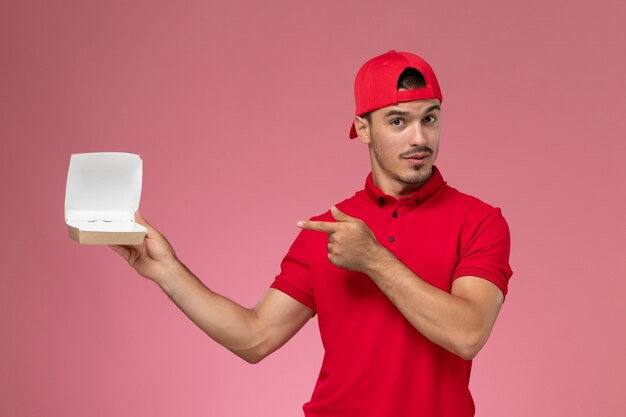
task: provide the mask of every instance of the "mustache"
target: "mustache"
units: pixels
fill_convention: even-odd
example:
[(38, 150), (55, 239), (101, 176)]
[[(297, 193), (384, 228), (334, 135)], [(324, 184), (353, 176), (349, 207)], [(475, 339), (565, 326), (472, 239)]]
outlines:
[(421, 147), (416, 147), (412, 148), (407, 151), (404, 152), (399, 155), (402, 158), (406, 158), (411, 156), (415, 154), (428, 153), (426, 154), (432, 155), (433, 151), (430, 147), (426, 146), (419, 146)]

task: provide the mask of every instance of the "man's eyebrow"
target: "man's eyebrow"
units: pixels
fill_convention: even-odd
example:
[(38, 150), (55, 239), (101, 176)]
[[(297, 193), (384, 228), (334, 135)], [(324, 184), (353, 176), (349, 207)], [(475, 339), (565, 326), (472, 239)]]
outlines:
[[(392, 109), (385, 113), (384, 117), (386, 118), (392, 116), (405, 116), (410, 115), (411, 112), (394, 109)], [(441, 109), (440, 105), (436, 104), (432, 105), (425, 110), (424, 113), (428, 113), (433, 111), (436, 110), (441, 110)]]
[(395, 110), (390, 110), (386, 113), (385, 114), (384, 118), (391, 116), (406, 116), (410, 114), (411, 113), (407, 111)]

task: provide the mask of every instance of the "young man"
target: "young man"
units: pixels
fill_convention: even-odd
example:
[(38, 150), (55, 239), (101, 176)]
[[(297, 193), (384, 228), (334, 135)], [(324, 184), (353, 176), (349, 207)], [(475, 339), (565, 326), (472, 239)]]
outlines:
[(249, 310), (208, 289), (178, 259), (165, 238), (137, 213), (137, 221), (149, 229), (143, 246), (113, 246), (141, 275), (156, 282), (191, 320), (216, 341), (251, 363), (256, 363), (283, 345), (316, 313), (326, 354), (312, 398), (304, 407), (306, 417), (337, 416), (444, 416), (465, 417), (474, 416), (474, 404), (468, 388), (472, 360), (487, 340), (507, 292), (508, 281), (512, 274), (509, 264), (510, 237), (508, 227), (499, 210), (447, 186), (434, 163), (438, 152), (442, 94), (433, 70), (423, 59), (410, 53), (390, 51), (365, 63), (355, 80), (356, 115), (349, 135), (368, 144), (372, 170), (363, 190), (312, 220), (297, 223), (303, 229), (282, 261), (281, 272), (255, 307)]

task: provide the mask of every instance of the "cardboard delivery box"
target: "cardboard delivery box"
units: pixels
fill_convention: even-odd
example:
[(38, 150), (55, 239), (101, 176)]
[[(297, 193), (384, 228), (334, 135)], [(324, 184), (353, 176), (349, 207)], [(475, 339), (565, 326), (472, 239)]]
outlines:
[(142, 183), (142, 160), (137, 154), (106, 152), (104, 153), (94, 153), (72, 154), (70, 161), (66, 186), (65, 205), (65, 219), (70, 237), (81, 244), (122, 244), (127, 245), (142, 244), (147, 230), (145, 227), (135, 222), (134, 215), (139, 206)]

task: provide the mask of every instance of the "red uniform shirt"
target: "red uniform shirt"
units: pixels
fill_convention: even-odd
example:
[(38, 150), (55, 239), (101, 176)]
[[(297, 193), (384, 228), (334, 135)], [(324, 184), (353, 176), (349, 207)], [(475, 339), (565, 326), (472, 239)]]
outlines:
[[(374, 417), (469, 417), (474, 415), (474, 403), (468, 387), (472, 362), (463, 359), (428, 340), (411, 325), (368, 276), (334, 266), (327, 258), (327, 234), (303, 229), (281, 264), (281, 272), (271, 286), (284, 292), (316, 312), (325, 353), (319, 377), (311, 399), (303, 408), (307, 417), (337, 416)], [(510, 237), (508, 227), (499, 209), (458, 191), (446, 184), (437, 168), (433, 167), (433, 175), (411, 195), (398, 199), (385, 194), (374, 185), (370, 174), (367, 178), (365, 188), (336, 206), (343, 212), (364, 221), (382, 244), (419, 277), (432, 285), (450, 293), (454, 279), (468, 275), (481, 277), (495, 284), (506, 297), (508, 281), (512, 273), (509, 264)], [(312, 220), (335, 221), (328, 212)]]

